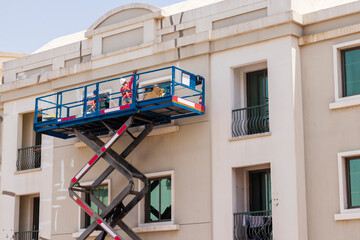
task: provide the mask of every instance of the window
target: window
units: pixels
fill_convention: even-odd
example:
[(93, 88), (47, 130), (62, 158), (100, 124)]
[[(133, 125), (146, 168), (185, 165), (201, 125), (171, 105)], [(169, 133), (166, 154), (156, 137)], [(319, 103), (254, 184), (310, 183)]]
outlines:
[(269, 121), (268, 98), (268, 72), (266, 68), (261, 70), (255, 70), (254, 68), (264, 66), (264, 64), (258, 64), (254, 66), (250, 66), (238, 69), (235, 70), (234, 95), (234, 108), (232, 111), (232, 137), (236, 137), (269, 132)]
[(346, 159), (346, 168), (347, 188), (347, 192), (348, 208), (359, 208), (360, 206), (360, 156), (355, 157), (347, 158)]
[[(99, 201), (103, 203), (106, 206), (108, 206), (111, 200), (111, 179), (105, 179), (101, 185), (94, 189), (93, 193)], [(78, 225), (78, 232), (73, 234), (76, 234), (74, 235), (80, 234), (79, 236), (81, 235), (82, 229), (84, 229), (88, 227), (92, 222), (93, 224), (93, 219), (79, 206), (78, 214), (79, 220)], [(88, 193), (82, 192), (80, 196), (97, 214), (101, 214), (102, 212), (100, 208), (98, 208), (96, 204), (91, 201), (90, 196)], [(89, 187), (95, 182), (91, 181), (88, 181), (90, 182), (81, 182), (80, 185), (85, 187)]]
[(250, 203), (250, 211), (266, 211), (271, 210), (271, 193), (270, 170), (268, 169), (266, 170), (261, 170), (257, 171), (249, 172), (249, 177)]
[(255, 166), (244, 168), (238, 168), (234, 169), (234, 176), (233, 180), (234, 185), (233, 192), (235, 201), (233, 218), (234, 222), (234, 239), (272, 239), (272, 221), (271, 178), (269, 164), (265, 164), (263, 165)]
[[(22, 115), (22, 138), (21, 142), (22, 148), (19, 148), (18, 151), (16, 166), (17, 166), (17, 171), (29, 170), (30, 169), (41, 168), (41, 141), (42, 137), (40, 133), (35, 133), (33, 129), (34, 117), (34, 113), (27, 113)], [(36, 121), (41, 122), (41, 117), (38, 117)]]
[(353, 150), (355, 151), (342, 152), (338, 153), (338, 166), (339, 188), (339, 194), (340, 212), (334, 215), (336, 221), (350, 220), (355, 219), (360, 219), (360, 150)]
[(351, 107), (360, 105), (360, 40), (353, 40), (355, 41), (344, 42), (333, 46), (333, 51), (334, 91), (334, 95), (335, 101), (329, 104), (329, 108), (333, 110), (343, 108)]
[(40, 205), (40, 198), (38, 194), (34, 195), (25, 195), (17, 197), (19, 201), (18, 222), (18, 229), (15, 233), (14, 239), (20, 240), (25, 239), (37, 240), (39, 236), (39, 227)]
[(145, 222), (148, 223), (154, 222), (171, 221), (171, 209), (172, 205), (171, 198), (171, 176), (156, 178), (149, 179), (149, 189), (147, 194), (145, 198)]
[(355, 95), (360, 94), (360, 47), (348, 49), (341, 51), (342, 67), (342, 69), (343, 97)]
[[(149, 188), (148, 192), (138, 205), (138, 226), (132, 229), (136, 233), (152, 232), (165, 231), (176, 231), (180, 229), (180, 225), (175, 223), (175, 173), (172, 169), (171, 171), (158, 172), (145, 174), (148, 179), (149, 183)], [(138, 186), (138, 190), (141, 190), (143, 188), (143, 184), (139, 179)]]
[(268, 85), (267, 69), (248, 73), (246, 74), (247, 98), (247, 109), (246, 113), (247, 117), (247, 130), (248, 130), (247, 134), (255, 134), (259, 133), (268, 132), (268, 96), (267, 83)]
[[(100, 186), (93, 191), (93, 193), (97, 199), (105, 205), (108, 206), (109, 200), (109, 192), (108, 185), (104, 185)], [(94, 212), (100, 215), (102, 212), (100, 208), (94, 203), (91, 201), (90, 196), (87, 192), (85, 195), (85, 200), (88, 205), (94, 210)], [(94, 220), (93, 218), (92, 218), (87, 214), (83, 211), (85, 218), (84, 228), (88, 227)]]

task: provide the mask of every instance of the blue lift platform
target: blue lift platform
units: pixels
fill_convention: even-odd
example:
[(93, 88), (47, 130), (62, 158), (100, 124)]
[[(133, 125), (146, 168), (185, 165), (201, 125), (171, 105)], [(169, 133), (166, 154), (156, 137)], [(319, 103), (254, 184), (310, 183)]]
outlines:
[[(172, 66), (151, 71), (143, 72), (106, 80), (40, 97), (36, 99), (35, 108), (34, 131), (64, 139), (77, 137), (93, 150), (95, 154), (73, 178), (70, 183), (69, 190), (69, 195), (93, 220), (79, 238), (79, 240), (87, 239), (94, 230), (102, 231), (95, 239), (102, 240), (108, 235), (117, 240), (123, 239), (113, 227), (118, 226), (133, 240), (141, 240), (123, 221), (124, 217), (136, 206), (147, 193), (149, 188), (153, 189), (158, 186), (149, 185), (146, 176), (129, 163), (126, 158), (152, 130), (154, 126), (168, 123), (175, 119), (201, 115), (205, 114), (205, 79), (201, 76)], [(128, 184), (108, 206), (104, 205), (93, 193), (115, 169), (128, 180)], [(101, 173), (91, 186), (82, 186), (81, 181), (82, 177), (101, 159), (105, 160), (110, 166)], [(124, 133), (128, 134), (133, 140), (121, 153), (115, 152), (111, 147)], [(135, 137), (128, 129), (136, 126), (145, 126), (140, 134)], [(134, 185), (134, 179), (139, 179), (143, 184), (141, 191), (136, 191)], [(111, 137), (105, 144), (98, 136), (110, 133)], [(96, 212), (91, 207), (92, 203), (102, 210), (100, 215)], [(91, 204), (87, 201), (82, 193), (86, 193), (90, 198)]]
[[(74, 132), (74, 127), (81, 131), (90, 131), (96, 135), (102, 135), (108, 132), (108, 128), (105, 127), (103, 123), (115, 129), (131, 115), (135, 114), (138, 118), (134, 120), (133, 126), (143, 125), (149, 121), (153, 122), (156, 125), (167, 123), (174, 119), (200, 115), (204, 114), (205, 110), (204, 104), (205, 100), (204, 90), (205, 84), (203, 77), (188, 72), (175, 67), (169, 67), (160, 69), (126, 76), (103, 81), (55, 93), (37, 98), (35, 104), (35, 108), (34, 131), (64, 139), (75, 137)], [(129, 84), (133, 78), (131, 89), (127, 90), (121, 91), (120, 79), (125, 79)], [(131, 96), (131, 103), (126, 103), (122, 100), (129, 95)], [(160, 90), (160, 94), (155, 92)]]

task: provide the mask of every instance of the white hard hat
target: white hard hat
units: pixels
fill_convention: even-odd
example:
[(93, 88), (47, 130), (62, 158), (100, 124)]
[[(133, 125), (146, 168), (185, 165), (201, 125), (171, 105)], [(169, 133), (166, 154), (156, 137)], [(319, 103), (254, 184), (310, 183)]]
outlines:
[(121, 85), (123, 85), (126, 81), (126, 79), (124, 78), (120, 78), (119, 80)]

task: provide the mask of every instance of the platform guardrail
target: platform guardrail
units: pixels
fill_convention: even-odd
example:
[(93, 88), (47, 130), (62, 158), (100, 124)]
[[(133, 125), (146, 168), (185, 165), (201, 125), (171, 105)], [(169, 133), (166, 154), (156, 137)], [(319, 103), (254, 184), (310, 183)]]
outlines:
[[(86, 118), (98, 115), (103, 111), (109, 109), (109, 110), (120, 107), (131, 109), (136, 108), (144, 102), (156, 99), (170, 97), (175, 95), (196, 104), (204, 105), (205, 99), (205, 83), (202, 77), (172, 66), (165, 68), (140, 73), (136, 73), (129, 75), (98, 82), (83, 86), (62, 91), (37, 98), (35, 104), (35, 116), (34, 123), (38, 124), (38, 116), (42, 116), (42, 122), (75, 118)], [(130, 89), (123, 87), (122, 82), (132, 83)], [(124, 101), (129, 96), (130, 100)]]

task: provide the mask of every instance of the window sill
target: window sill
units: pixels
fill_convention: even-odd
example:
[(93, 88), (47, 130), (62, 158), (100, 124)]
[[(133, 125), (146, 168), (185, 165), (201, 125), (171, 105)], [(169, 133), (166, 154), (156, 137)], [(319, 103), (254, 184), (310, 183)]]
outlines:
[(336, 214), (335, 213), (335, 217), (334, 215), (336, 221), (351, 220), (353, 220), (360, 219), (360, 209), (346, 209), (348, 210), (344, 210), (342, 213)]
[(15, 171), (14, 175), (15, 174), (16, 175), (30, 173), (34, 172), (38, 172), (42, 170), (41, 166), (40, 168), (29, 169), (27, 170)]
[(137, 227), (131, 229), (136, 233), (154, 232), (169, 231), (176, 231), (180, 229), (179, 224), (175, 224), (169, 223), (171, 224), (162, 223), (158, 223), (160, 224), (142, 224)]
[(358, 96), (354, 96), (346, 97), (338, 99), (334, 102), (329, 104), (329, 108), (332, 110), (333, 110), (350, 107), (359, 106), (360, 104), (360, 95), (356, 95)]
[(249, 135), (246, 135), (237, 137), (233, 137), (229, 138), (229, 140), (230, 142), (242, 140), (256, 138), (262, 137), (271, 136), (271, 132), (266, 132), (262, 133)]

